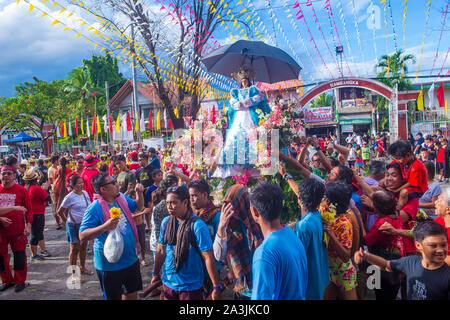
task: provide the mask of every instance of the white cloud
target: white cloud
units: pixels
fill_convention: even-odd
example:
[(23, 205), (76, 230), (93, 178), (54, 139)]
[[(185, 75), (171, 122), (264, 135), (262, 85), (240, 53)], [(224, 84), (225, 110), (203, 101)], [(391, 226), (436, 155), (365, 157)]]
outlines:
[(92, 52), (93, 47), (76, 39), (76, 35), (71, 31), (62, 32), (64, 27), (61, 23), (51, 27), (52, 20), (47, 17), (41, 18), (42, 13), (37, 9), (39, 5), (28, 15), (30, 5), (22, 1), (17, 5), (15, 1), (0, 8), (0, 30), (4, 30), (0, 34), (0, 47), (3, 48), (0, 63), (0, 86), (3, 90), (0, 95), (11, 95), (13, 85), (26, 81), (31, 81), (31, 75), (49, 81), (59, 78), (63, 78), (73, 68), (81, 65), (81, 59), (89, 56)]

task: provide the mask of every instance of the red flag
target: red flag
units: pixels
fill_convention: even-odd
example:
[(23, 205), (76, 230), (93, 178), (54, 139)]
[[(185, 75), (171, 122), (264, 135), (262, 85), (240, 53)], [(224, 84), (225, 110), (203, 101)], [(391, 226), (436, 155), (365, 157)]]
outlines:
[(212, 123), (215, 124), (216, 122), (216, 114), (215, 107), (213, 104), (212, 115)]
[(61, 118), (60, 123), (61, 137), (64, 137), (64, 128), (62, 119)]
[(93, 119), (92, 128), (92, 133), (93, 135), (97, 133), (96, 126), (96, 119), (94, 115)]
[(78, 120), (76, 116), (75, 128), (76, 132), (76, 134), (78, 137)]
[(150, 108), (149, 112), (148, 123), (149, 121), (148, 125), (148, 129), (152, 129), (152, 111)]
[(173, 128), (173, 125), (171, 119), (169, 119), (169, 124), (170, 128)]
[(445, 106), (445, 102), (444, 91), (443, 84), (442, 81), (439, 87), (436, 92), (437, 94), (438, 101), (439, 103), (439, 107), (443, 107)]
[(94, 98), (96, 96), (96, 92), (93, 92), (92, 95)]
[(127, 123), (127, 131), (132, 131), (132, 125), (129, 113), (127, 111), (126, 125)]
[(110, 114), (109, 125), (109, 131), (112, 132), (113, 132), (112, 117)]

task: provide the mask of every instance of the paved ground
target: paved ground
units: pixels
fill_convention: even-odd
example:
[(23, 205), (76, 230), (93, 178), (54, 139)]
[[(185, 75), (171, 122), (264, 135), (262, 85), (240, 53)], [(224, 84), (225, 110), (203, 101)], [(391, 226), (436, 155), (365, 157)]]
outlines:
[[(44, 233), (47, 249), (53, 256), (45, 258), (45, 261), (30, 261), (30, 252), (27, 248), (27, 257), (28, 271), (27, 282), (29, 285), (26, 289), (19, 293), (15, 293), (13, 288), (9, 289), (4, 292), (0, 292), (0, 300), (102, 300), (103, 298), (97, 277), (95, 273), (91, 276), (83, 275), (83, 278), (87, 281), (76, 287), (66, 283), (70, 276), (70, 271), (68, 268), (68, 262), (69, 246), (67, 242), (66, 234), (65, 230), (56, 230), (56, 224), (52, 214), (51, 208), (47, 207), (46, 214), (46, 225)], [(153, 258), (152, 254), (147, 254), (147, 260), (152, 263), (146, 267), (141, 267), (141, 272), (144, 288), (150, 283), (153, 266)], [(95, 271), (93, 264), (93, 255), (88, 255), (86, 265), (90, 270)], [(224, 299), (232, 299), (231, 291), (226, 290), (221, 297)], [(146, 244), (149, 245), (149, 233), (146, 236)], [(159, 297), (149, 298), (149, 300), (159, 300)], [(450, 187), (450, 185), (441, 183), (443, 187)], [(366, 297), (371, 300), (374, 297)]]
[[(103, 300), (103, 296), (93, 264), (93, 255), (87, 255), (86, 267), (94, 272), (94, 275), (81, 275), (87, 281), (76, 286), (72, 285), (70, 281), (66, 284), (71, 274), (68, 263), (69, 247), (65, 230), (56, 230), (56, 223), (52, 213), (52, 209), (47, 207), (45, 216), (46, 218), (46, 224), (44, 233), (47, 249), (52, 256), (45, 258), (45, 261), (30, 261), (31, 252), (27, 248), (27, 261), (28, 269), (27, 282), (29, 286), (19, 293), (15, 293), (13, 287), (4, 292), (0, 292), (0, 300)], [(149, 250), (149, 240), (150, 234), (146, 234), (146, 239), (147, 251), (151, 254), (147, 254), (146, 258), (151, 264), (145, 267), (141, 266), (141, 274), (144, 288), (150, 284), (153, 267), (153, 256)], [(232, 299), (232, 293), (227, 289), (222, 295), (222, 299)], [(152, 298), (148, 296), (147, 300), (159, 300), (159, 296)], [(12, 270), (13, 260), (11, 256), (10, 262)]]
[[(27, 258), (28, 270), (27, 281), (30, 285), (26, 289), (19, 293), (15, 293), (13, 288), (9, 289), (4, 292), (0, 292), (0, 300), (95, 300), (103, 299), (102, 292), (96, 274), (89, 276), (85, 275), (81, 276), (87, 281), (74, 288), (71, 284), (67, 285), (66, 281), (70, 276), (70, 270), (68, 270), (68, 263), (69, 245), (67, 241), (65, 230), (56, 230), (56, 224), (52, 214), (52, 210), (47, 207), (46, 214), (46, 225), (44, 233), (47, 249), (53, 256), (45, 258), (45, 261), (31, 261), (29, 248), (27, 251)], [(153, 264), (153, 260), (152, 255), (147, 255), (152, 264), (146, 267), (141, 267), (141, 272), (144, 287), (150, 283)], [(86, 265), (88, 269), (95, 271), (93, 264), (93, 255), (88, 255)], [(147, 235), (147, 246), (149, 239), (149, 235)]]

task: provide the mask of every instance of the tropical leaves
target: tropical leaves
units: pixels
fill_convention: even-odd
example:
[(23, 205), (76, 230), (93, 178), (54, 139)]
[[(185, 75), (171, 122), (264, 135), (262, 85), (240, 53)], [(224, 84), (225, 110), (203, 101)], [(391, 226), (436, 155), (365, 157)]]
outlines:
[(378, 63), (375, 67), (375, 73), (380, 69), (382, 70), (377, 74), (377, 78), (382, 82), (391, 87), (393, 87), (398, 83), (398, 90), (406, 90), (410, 89), (411, 85), (410, 81), (404, 77), (408, 72), (408, 63), (412, 62), (412, 64), (416, 62), (415, 56), (411, 54), (403, 54), (403, 49), (400, 49), (390, 56), (386, 55), (381, 56)]

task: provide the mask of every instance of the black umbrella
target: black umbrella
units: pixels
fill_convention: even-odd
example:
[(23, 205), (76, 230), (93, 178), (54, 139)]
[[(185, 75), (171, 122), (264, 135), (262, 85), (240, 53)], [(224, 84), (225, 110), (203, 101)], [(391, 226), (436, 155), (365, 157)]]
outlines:
[(260, 41), (251, 41), (241, 40), (232, 44), (223, 46), (213, 52), (201, 60), (210, 72), (220, 74), (229, 77), (243, 66), (251, 66), (254, 72), (254, 80), (269, 83), (274, 83), (298, 78), (301, 68), (295, 60), (285, 52), (279, 48), (268, 45)]

